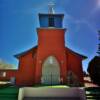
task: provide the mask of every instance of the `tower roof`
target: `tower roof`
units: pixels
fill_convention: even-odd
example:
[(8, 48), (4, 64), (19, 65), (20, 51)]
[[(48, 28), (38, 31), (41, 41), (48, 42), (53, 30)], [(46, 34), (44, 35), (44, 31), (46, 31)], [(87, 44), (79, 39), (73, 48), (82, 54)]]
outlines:
[(44, 16), (42, 15), (47, 16), (59, 16), (64, 17), (64, 14), (52, 13), (53, 14), (47, 13), (39, 13), (39, 16)]
[(53, 8), (55, 4), (52, 2), (51, 1), (48, 5), (48, 13), (39, 13), (39, 16), (40, 28), (45, 28), (43, 27), (50, 28), (50, 27), (57, 28), (62, 28), (63, 26), (63, 20), (64, 14), (59, 14), (55, 13)]

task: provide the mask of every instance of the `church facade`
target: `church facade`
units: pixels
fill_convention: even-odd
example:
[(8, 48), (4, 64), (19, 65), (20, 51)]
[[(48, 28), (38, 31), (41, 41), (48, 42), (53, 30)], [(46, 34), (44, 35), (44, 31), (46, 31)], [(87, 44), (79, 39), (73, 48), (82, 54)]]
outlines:
[[(47, 14), (39, 14), (39, 18), (40, 26), (41, 27), (37, 28), (38, 40), (38, 45), (22, 53), (15, 55), (15, 56), (19, 61), (19, 65), (17, 70), (0, 70), (1, 75), (0, 76), (0, 80), (10, 80), (15, 83), (13, 84), (20, 85), (33, 85), (38, 84), (49, 85), (68, 84), (77, 84), (77, 85), (81, 84), (82, 85), (84, 83), (83, 78), (82, 59), (83, 61), (86, 57), (75, 52), (71, 50), (67, 47), (65, 45), (65, 40), (64, 38), (66, 30), (67, 29), (63, 28), (63, 20), (64, 14), (56, 14), (52, 12), (52, 10), (51, 8), (51, 12), (50, 12)], [(5, 76), (4, 74), (5, 72)]]

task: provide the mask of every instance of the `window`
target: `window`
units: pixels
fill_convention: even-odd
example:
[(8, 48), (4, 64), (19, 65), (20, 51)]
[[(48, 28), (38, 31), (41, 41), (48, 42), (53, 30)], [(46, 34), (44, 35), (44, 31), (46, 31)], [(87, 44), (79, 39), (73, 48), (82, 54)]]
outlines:
[(54, 23), (54, 18), (53, 17), (49, 17), (49, 27), (54, 27), (55, 26)]
[(80, 83), (77, 76), (76, 76), (74, 72), (70, 71), (68, 71), (67, 80), (68, 85), (75, 86), (79, 86), (80, 84)]
[(0, 72), (0, 77), (6, 77), (6, 72)]
[(16, 81), (16, 78), (15, 77), (11, 77), (10, 80), (11, 84), (14, 85)]

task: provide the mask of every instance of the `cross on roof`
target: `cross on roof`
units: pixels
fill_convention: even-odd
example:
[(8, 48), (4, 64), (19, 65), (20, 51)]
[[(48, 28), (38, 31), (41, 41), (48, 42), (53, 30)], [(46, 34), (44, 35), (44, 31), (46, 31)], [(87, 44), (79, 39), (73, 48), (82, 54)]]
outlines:
[(50, 14), (54, 14), (54, 9), (53, 8), (55, 4), (52, 2), (51, 1), (48, 5), (48, 9), (49, 7), (48, 12)]

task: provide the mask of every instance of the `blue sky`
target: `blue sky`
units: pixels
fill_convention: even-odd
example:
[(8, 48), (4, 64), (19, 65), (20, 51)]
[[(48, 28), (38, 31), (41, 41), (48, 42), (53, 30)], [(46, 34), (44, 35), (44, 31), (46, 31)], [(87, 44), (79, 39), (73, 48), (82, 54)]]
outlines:
[(68, 29), (67, 30), (65, 37), (65, 45), (72, 49), (73, 50), (88, 57), (88, 59), (84, 61), (83, 62), (83, 67), (86, 71), (88, 62), (96, 55), (98, 41), (97, 36), (98, 38), (97, 32), (100, 28), (100, 0), (56, 0), (0, 0), (0, 59), (1, 59), (9, 63), (14, 64), (15, 64), (17, 68), (18, 64), (18, 60), (12, 56), (14, 55), (21, 52), (26, 50), (36, 45), (37, 45), (37, 37), (36, 28), (39, 27), (38, 13), (44, 13), (48, 12), (48, 3), (51, 1), (53, 1), (55, 4), (55, 12), (58, 13), (63, 13), (65, 14), (64, 21), (64, 27)]

